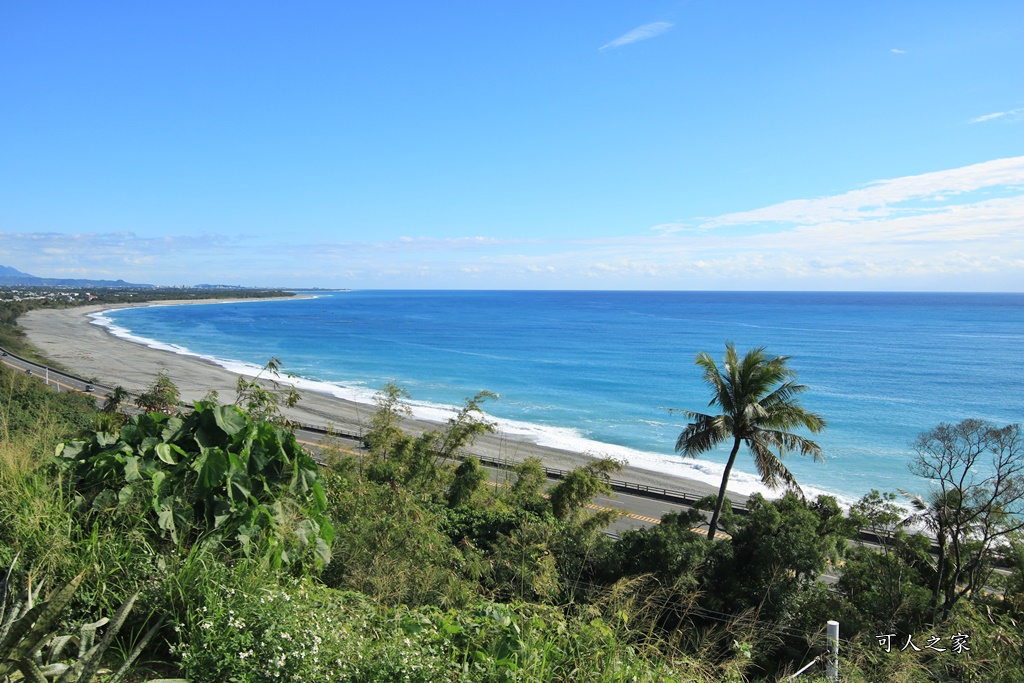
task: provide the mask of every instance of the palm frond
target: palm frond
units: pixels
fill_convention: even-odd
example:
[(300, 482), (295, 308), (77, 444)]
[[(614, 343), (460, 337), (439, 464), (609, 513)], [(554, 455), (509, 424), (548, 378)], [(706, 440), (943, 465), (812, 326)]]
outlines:
[(781, 459), (769, 448), (768, 444), (760, 440), (748, 440), (747, 444), (754, 458), (755, 466), (764, 484), (773, 490), (778, 489), (780, 482), (799, 491), (799, 487), (794, 476), (785, 466)]
[(676, 442), (676, 452), (688, 457), (695, 457), (700, 454), (710, 451), (728, 437), (730, 432), (721, 416), (715, 416), (692, 413), (687, 414), (693, 421), (682, 432)]
[(711, 390), (712, 396), (708, 405), (722, 411), (717, 415), (684, 411), (690, 422), (679, 435), (676, 444), (676, 452), (692, 457), (711, 450), (731, 436), (747, 445), (762, 481), (773, 489), (783, 483), (799, 491), (795, 478), (780, 460), (791, 452), (823, 460), (819, 444), (790, 431), (801, 427), (813, 433), (821, 432), (827, 424), (823, 417), (805, 410), (796, 398), (808, 390), (807, 386), (796, 383), (796, 372), (789, 366), (790, 356), (769, 357), (764, 347), (753, 348), (740, 358), (733, 343), (729, 340), (721, 366), (706, 352), (699, 353), (694, 363), (703, 370), (703, 381)]

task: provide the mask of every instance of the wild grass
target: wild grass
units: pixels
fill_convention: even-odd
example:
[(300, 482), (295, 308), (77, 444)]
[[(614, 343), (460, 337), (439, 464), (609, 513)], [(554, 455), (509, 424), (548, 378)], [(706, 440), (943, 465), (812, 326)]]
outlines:
[(54, 427), (43, 420), (34, 433), (12, 435), (6, 430), (0, 434), (0, 546), (5, 556), (0, 558), (0, 563), (7, 567), (15, 555), (21, 555), (24, 561), (41, 573), (49, 576), (60, 572), (72, 550), (71, 508), (73, 504), (60, 480), (48, 466), (42, 450), (54, 441)]

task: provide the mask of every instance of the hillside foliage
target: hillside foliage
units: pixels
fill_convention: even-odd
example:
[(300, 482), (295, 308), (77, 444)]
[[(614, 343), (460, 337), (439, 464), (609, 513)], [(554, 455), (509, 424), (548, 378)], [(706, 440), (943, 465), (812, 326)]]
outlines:
[[(1018, 536), (989, 550), (988, 561), (1001, 567), (980, 591), (961, 597), (945, 616), (936, 611), (935, 581), (940, 569), (929, 539), (903, 523), (908, 516), (896, 495), (872, 493), (846, 515), (831, 498), (752, 498), (744, 515), (724, 503), (715, 540), (694, 532), (716, 504), (712, 497), (655, 525), (610, 537), (602, 531), (610, 516), (591, 506), (593, 495), (606, 492), (619, 463), (597, 460), (559, 480), (548, 480), (538, 461), (525, 460), (506, 470), (485, 469), (469, 455), (475, 437), (491, 429), (480, 408), (491, 395), (474, 396), (446, 425), (418, 435), (401, 428), (404, 394), (398, 386), (385, 389), (366, 438), (369, 449), (351, 449), (327, 440), (317, 448), (318, 465), (287, 428), (246, 407), (199, 401), (189, 412), (146, 412), (103, 423), (94, 404), (73, 395), (48, 393), (38, 381), (0, 370), (6, 400), (0, 405), (0, 558), (15, 585), (38, 585), (43, 599), (81, 576), (53, 632), (69, 633), (130, 603), (101, 663), (110, 671), (120, 670), (142, 635), (157, 629), (134, 667), (136, 680), (179, 677), (194, 681), (711, 681), (778, 680), (820, 654), (827, 618), (841, 623), (843, 681), (1021, 681), (1024, 549)], [(850, 543), (869, 532), (878, 547)]]

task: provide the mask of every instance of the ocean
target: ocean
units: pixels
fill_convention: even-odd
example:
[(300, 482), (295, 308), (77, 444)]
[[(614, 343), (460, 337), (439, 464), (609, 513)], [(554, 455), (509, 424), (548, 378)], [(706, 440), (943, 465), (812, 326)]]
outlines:
[[(709, 392), (693, 359), (702, 350), (721, 360), (728, 339), (742, 352), (761, 345), (772, 355), (786, 355), (808, 390), (801, 398), (804, 407), (825, 416), (829, 428), (812, 438), (821, 445), (826, 463), (791, 455), (785, 462), (807, 493), (828, 492), (849, 503), (873, 489), (925, 492), (926, 484), (906, 470), (916, 435), (941, 423), (979, 417), (1001, 425), (1024, 420), (1024, 294), (874, 293), (483, 291), (319, 291), (310, 299), (135, 308), (104, 312), (95, 319), (116, 334), (152, 346), (211, 359), (232, 370), (253, 373), (273, 356), (305, 386), (367, 403), (384, 383), (395, 379), (410, 392), (416, 414), (437, 420), (482, 389), (499, 394), (485, 409), (505, 433), (548, 445), (629, 460), (633, 465), (719, 484), (727, 447), (694, 461), (674, 454), (674, 443), (687, 420), (672, 408), (708, 412)], [(749, 457), (742, 450), (729, 487), (742, 492), (763, 491)]]

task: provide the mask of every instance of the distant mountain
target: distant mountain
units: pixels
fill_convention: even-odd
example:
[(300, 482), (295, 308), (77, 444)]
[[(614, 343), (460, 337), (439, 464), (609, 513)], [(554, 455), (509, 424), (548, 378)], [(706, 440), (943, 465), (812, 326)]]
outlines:
[(38, 279), (33, 276), (22, 272), (10, 267), (0, 265), (0, 278), (19, 278)]
[(145, 288), (154, 287), (151, 285), (129, 283), (123, 280), (101, 280), (58, 278), (42, 278), (31, 275), (6, 266), (0, 265), (0, 286), (63, 287), (90, 287), (94, 288), (111, 287), (138, 287)]

